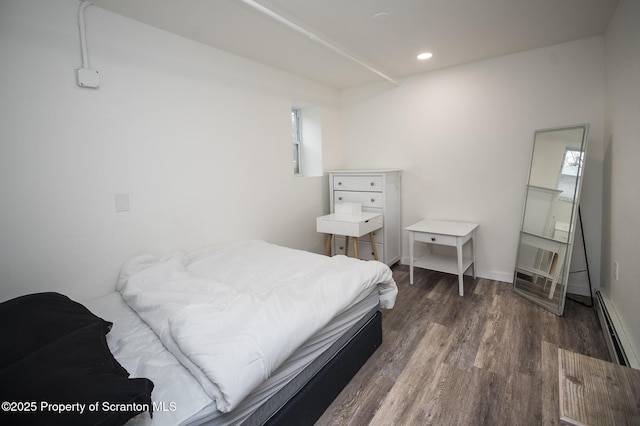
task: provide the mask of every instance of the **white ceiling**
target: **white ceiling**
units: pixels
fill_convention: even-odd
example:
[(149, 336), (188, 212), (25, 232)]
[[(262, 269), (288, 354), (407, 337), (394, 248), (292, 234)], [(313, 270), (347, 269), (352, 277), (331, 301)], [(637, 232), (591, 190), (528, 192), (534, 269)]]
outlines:
[[(256, 2), (344, 51), (393, 80), (398, 81), (409, 75), (603, 34), (619, 0), (258, 0)], [(344, 57), (311, 38), (296, 31), (240, 0), (90, 0), (96, 6), (246, 58), (340, 89), (384, 81), (383, 77), (358, 63)], [(425, 62), (416, 61), (416, 55), (422, 51), (432, 51), (433, 58)], [(374, 22), (373, 16), (382, 12), (390, 14), (386, 22)]]

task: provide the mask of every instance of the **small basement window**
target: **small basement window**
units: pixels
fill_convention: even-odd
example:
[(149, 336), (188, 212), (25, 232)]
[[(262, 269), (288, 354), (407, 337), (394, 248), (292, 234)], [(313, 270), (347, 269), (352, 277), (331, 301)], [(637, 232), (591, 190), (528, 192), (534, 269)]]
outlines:
[(301, 118), (301, 113), (300, 109), (293, 108), (291, 111), (292, 126), (293, 136), (293, 171), (294, 175), (302, 175), (302, 168), (301, 157), (302, 145)]
[(292, 135), (292, 145), (293, 175), (297, 177), (316, 177), (323, 176), (322, 155), (322, 144), (323, 108), (313, 105), (306, 105), (304, 106), (292, 106), (291, 111)]

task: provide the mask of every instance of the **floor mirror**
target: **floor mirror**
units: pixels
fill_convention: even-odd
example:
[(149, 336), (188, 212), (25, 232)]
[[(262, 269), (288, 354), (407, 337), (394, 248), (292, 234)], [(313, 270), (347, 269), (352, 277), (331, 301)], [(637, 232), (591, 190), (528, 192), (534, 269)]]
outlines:
[(540, 130), (535, 131), (522, 223), (520, 232), (516, 265), (514, 275), (514, 292), (558, 315), (563, 315), (576, 223), (584, 165), (588, 124)]

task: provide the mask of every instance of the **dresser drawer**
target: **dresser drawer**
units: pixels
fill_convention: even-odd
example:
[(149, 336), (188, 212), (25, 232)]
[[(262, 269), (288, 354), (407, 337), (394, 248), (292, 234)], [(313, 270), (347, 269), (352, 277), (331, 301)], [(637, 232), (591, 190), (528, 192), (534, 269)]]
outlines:
[(421, 232), (415, 232), (415, 241), (430, 243), (449, 246), (456, 246), (456, 237), (450, 235), (436, 234)]
[(361, 204), (363, 208), (368, 207), (383, 208), (383, 194), (376, 192), (365, 192), (343, 191), (334, 191), (334, 200), (335, 204), (339, 204), (347, 202), (352, 203), (357, 203)]
[(343, 176), (339, 175), (333, 177), (334, 190), (361, 191), (365, 191), (382, 192), (383, 188), (383, 180), (381, 176)]

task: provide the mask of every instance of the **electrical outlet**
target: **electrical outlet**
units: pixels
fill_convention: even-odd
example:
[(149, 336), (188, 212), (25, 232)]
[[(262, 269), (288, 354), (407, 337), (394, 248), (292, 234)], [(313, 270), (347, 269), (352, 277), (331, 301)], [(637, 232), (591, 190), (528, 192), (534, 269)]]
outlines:
[(618, 261), (614, 261), (614, 275), (615, 281), (619, 281), (619, 263)]

